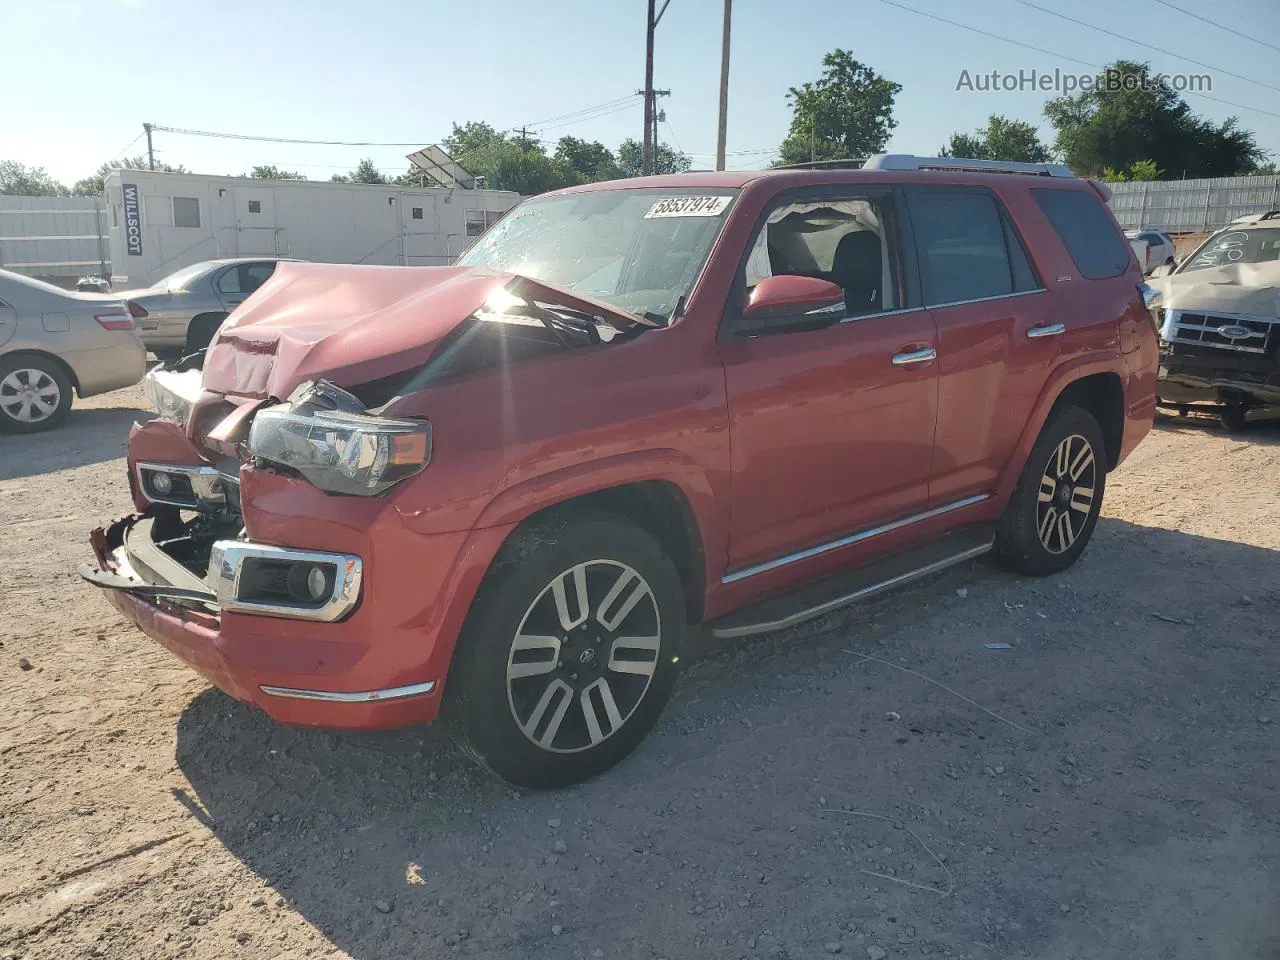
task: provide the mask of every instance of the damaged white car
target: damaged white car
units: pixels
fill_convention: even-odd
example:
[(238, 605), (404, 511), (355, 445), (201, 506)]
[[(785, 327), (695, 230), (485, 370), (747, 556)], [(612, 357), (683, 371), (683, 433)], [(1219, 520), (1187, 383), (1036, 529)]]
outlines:
[(1185, 411), (1197, 403), (1219, 404), (1223, 424), (1232, 431), (1244, 429), (1250, 421), (1280, 417), (1280, 210), (1240, 218), (1210, 236), (1177, 269), (1158, 268), (1150, 281), (1149, 305), (1155, 310), (1161, 338), (1160, 403)]

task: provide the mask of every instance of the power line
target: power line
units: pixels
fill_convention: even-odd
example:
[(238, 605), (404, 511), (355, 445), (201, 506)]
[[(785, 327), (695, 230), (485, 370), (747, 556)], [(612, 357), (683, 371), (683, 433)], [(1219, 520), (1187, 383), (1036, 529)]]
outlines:
[(145, 130), (144, 133), (140, 133), (123, 148), (111, 156), (108, 162), (116, 159), (120, 157), (130, 149), (145, 135)]
[(582, 114), (590, 113), (602, 108), (608, 108), (620, 105), (631, 105), (634, 101), (635, 95), (633, 94), (589, 107), (585, 107), (568, 113), (531, 122), (526, 126), (535, 127), (555, 123), (559, 121), (572, 118)]
[(152, 125), (153, 130), (185, 135), (248, 141), (312, 145), (370, 147), (422, 147), (422, 141), (408, 142), (336, 141), (249, 135), (223, 132), (206, 131), (157, 125)]
[(1157, 3), (1205, 23), (1219, 28), (1238, 37), (1252, 41), (1276, 51), (1280, 52), (1280, 46), (1268, 43), (1248, 34), (1238, 31), (1186, 9), (1165, 0), (1155, 0)]
[(1280, 87), (1257, 80), (1156, 46), (1137, 39), (1113, 32), (1093, 24), (1041, 6), (1028, 0), (1014, 0), (1014, 2), (1026, 7), (1077, 25), (1085, 27), (1101, 34), (1146, 48), (1204, 68), (1272, 90), (1280, 92)]
[[(878, 0), (880, 2), (896, 8), (970, 32), (1074, 63), (1101, 70), (1104, 66), (993, 33), (913, 8), (893, 0)], [(1194, 96), (1226, 105), (1280, 119), (1280, 114), (1197, 92), (1183, 91), (1183, 95)]]

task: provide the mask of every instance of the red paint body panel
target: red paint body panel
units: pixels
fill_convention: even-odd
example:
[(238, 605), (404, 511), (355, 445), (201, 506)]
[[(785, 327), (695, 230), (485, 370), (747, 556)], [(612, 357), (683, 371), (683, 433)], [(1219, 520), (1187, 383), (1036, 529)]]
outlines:
[[(505, 540), (520, 522), (542, 509), (591, 492), (643, 481), (667, 483), (689, 507), (702, 562), (703, 616), (710, 619), (848, 566), (998, 517), (1061, 390), (1083, 376), (1119, 376), (1124, 392), (1123, 459), (1151, 428), (1158, 345), (1137, 293), (1139, 267), (1109, 281), (1084, 281), (1028, 191), (1047, 182), (1035, 177), (844, 171), (685, 174), (633, 181), (624, 187), (740, 187), (679, 322), (641, 335), (447, 379), (390, 402), (386, 417), (424, 417), (432, 423), (433, 459), (424, 472), (377, 498), (329, 496), (300, 479), (245, 464), (240, 471), (246, 535), (269, 545), (356, 553), (364, 563), (361, 603), (344, 622), (322, 623), (233, 614), (213, 618), (110, 590), (109, 599), (132, 621), (231, 695), (260, 707), (282, 722), (356, 728), (392, 726), (434, 719), (458, 637), (477, 590)], [(861, 318), (815, 330), (746, 338), (721, 335), (722, 320), (744, 298), (736, 284), (755, 225), (781, 190), (859, 184), (980, 184), (997, 193), (1020, 231), (1046, 289), (1020, 296)], [(266, 285), (234, 313), (206, 358), (202, 406), (287, 395), (304, 379), (327, 378), (348, 387), (420, 367), (457, 325), (513, 276), (469, 268), (398, 268), (281, 264)], [(203, 453), (176, 425), (153, 420), (130, 434), (130, 461), (200, 464)], [(979, 494), (987, 498), (948, 513), (740, 580), (733, 572)], [(358, 705), (282, 699), (261, 693), (262, 684), (334, 691), (372, 690), (435, 681), (431, 695)], [(927, 346), (938, 350), (931, 362), (896, 367), (892, 356)], [(1027, 329), (1060, 322), (1062, 336), (1029, 340)], [(590, 184), (573, 191), (619, 189), (619, 184)], [(1053, 187), (1089, 190), (1082, 181)]]

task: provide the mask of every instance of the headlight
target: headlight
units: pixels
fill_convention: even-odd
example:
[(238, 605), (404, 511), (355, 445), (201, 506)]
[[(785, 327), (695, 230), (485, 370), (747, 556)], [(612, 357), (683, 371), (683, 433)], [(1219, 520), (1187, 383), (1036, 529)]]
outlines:
[(177, 373), (157, 367), (147, 374), (143, 381), (145, 393), (159, 416), (185, 426), (201, 390), (201, 374), (198, 370)]
[(431, 459), (431, 430), (428, 422), (393, 420), (336, 410), (316, 410), (305, 413), (294, 412), (289, 405), (259, 411), (252, 422), (248, 445), (251, 453), (266, 460), (295, 470), (316, 486), (329, 493), (368, 496), (380, 494), (398, 482), (422, 471)]

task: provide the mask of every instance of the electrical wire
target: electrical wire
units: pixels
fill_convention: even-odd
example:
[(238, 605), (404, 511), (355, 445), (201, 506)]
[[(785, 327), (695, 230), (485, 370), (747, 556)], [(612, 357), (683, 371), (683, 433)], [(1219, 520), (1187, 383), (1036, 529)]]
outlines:
[(1153, 1), (1188, 16), (1241, 38), (1252, 41), (1280, 53), (1280, 46), (1266, 42), (1243, 32), (1235, 30), (1220, 23), (1209, 19), (1166, 0), (1155, 0)]
[(123, 155), (137, 143), (145, 134), (145, 129), (144, 132), (139, 134), (124, 147), (111, 156), (108, 161), (109, 162), (113, 161)]
[(582, 108), (571, 112), (531, 122), (523, 126), (536, 127), (575, 117), (579, 115), (595, 111), (602, 108), (607, 108), (625, 104), (629, 105), (634, 102), (637, 95), (633, 94), (589, 107)]
[[(881, 3), (964, 30), (1070, 62), (1100, 70), (1105, 69), (1103, 65), (1098, 64), (986, 31), (985, 30), (919, 10), (894, 0), (879, 0)], [(1242, 104), (1197, 92), (1183, 91), (1183, 95), (1197, 97), (1240, 109), (1280, 119), (1280, 113)]]
[(1272, 90), (1280, 92), (1280, 87), (1270, 84), (1170, 51), (1131, 37), (1126, 36), (1039, 5), (1029, 0), (1013, 0), (1023, 6), (1074, 24), (1085, 27), (1101, 34), (1146, 48), (1222, 74)]

